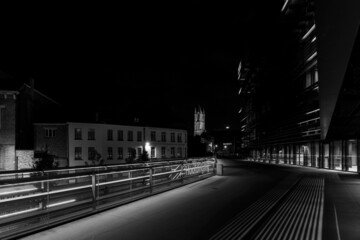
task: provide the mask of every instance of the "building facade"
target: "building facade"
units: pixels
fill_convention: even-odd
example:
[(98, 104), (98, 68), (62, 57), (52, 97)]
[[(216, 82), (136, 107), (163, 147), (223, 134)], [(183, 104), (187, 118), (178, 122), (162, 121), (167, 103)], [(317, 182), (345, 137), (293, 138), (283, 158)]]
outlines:
[(0, 91), (0, 170), (14, 170), (16, 166), (16, 152), (15, 148), (16, 138), (16, 126), (15, 122), (16, 118), (16, 97), (19, 93), (16, 91)]
[(35, 151), (41, 151), (47, 149), (50, 154), (54, 155), (60, 167), (68, 167), (105, 164), (114, 164), (125, 163), (127, 158), (132, 157), (136, 159), (141, 157), (144, 150), (147, 151), (149, 158), (153, 160), (160, 160), (182, 158), (187, 158), (187, 131), (179, 129), (157, 128), (152, 127), (132, 126), (91, 123), (81, 123), (69, 122), (55, 124), (39, 123), (35, 124)]
[(194, 118), (194, 136), (199, 136), (206, 131), (205, 126), (205, 110), (201, 109), (201, 107), (200, 106), (198, 111), (195, 107)]
[(360, 158), (360, 111), (359, 107), (360, 99), (360, 47), (359, 26), (360, 18), (357, 11), (360, 7), (358, 1), (345, 2), (317, 0), (285, 0), (281, 10), (285, 22), (293, 29), (293, 36), (297, 39), (296, 48), (292, 49), (295, 59), (291, 76), (286, 84), (281, 85), (284, 96), (281, 100), (289, 102), (280, 111), (275, 105), (265, 101), (258, 94), (261, 90), (261, 68), (250, 64), (243, 64), (239, 72), (240, 89), (239, 94), (244, 101), (239, 111), (241, 118), (241, 126), (243, 134), (243, 147), (247, 149), (252, 159), (275, 163), (283, 163), (348, 171), (359, 172)]

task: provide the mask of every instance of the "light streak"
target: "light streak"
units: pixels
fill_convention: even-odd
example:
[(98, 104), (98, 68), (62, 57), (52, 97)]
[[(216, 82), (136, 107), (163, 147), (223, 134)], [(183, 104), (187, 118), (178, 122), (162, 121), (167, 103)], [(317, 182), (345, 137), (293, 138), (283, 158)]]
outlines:
[(26, 192), (31, 191), (37, 190), (39, 188), (31, 188), (27, 189), (17, 190), (5, 192), (1, 192), (0, 195), (14, 194)]
[(59, 202), (47, 205), (48, 208), (57, 206), (62, 205), (69, 203), (75, 202), (77, 200), (75, 199), (70, 199), (72, 200), (62, 201), (64, 202)]
[(282, 13), (285, 9), (289, 1), (290, 0), (286, 0), (281, 10)]
[(304, 40), (313, 32), (315, 28), (315, 23), (307, 32), (302, 38), (302, 40)]
[(307, 62), (311, 61), (311, 60), (317, 56), (317, 52), (316, 52), (310, 56), (306, 61)]
[(11, 213), (3, 215), (0, 215), (0, 218), (3, 218), (12, 216), (21, 214), (35, 211), (41, 209), (39, 208), (32, 208), (30, 209), (29, 209), (21, 211)]

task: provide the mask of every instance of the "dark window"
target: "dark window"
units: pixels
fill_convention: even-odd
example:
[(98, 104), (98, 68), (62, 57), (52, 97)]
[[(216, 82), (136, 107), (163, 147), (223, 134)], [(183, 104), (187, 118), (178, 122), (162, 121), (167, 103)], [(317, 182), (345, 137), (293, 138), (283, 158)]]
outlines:
[(162, 158), (166, 158), (166, 147), (161, 147), (161, 156)]
[(156, 132), (155, 131), (151, 131), (151, 141), (156, 141)]
[(130, 131), (129, 129), (128, 134), (128, 141), (133, 141), (133, 131)]
[(112, 147), (108, 147), (107, 151), (108, 153), (108, 157), (107, 158), (108, 160), (112, 160), (113, 158), (113, 148)]
[(186, 133), (184, 138), (186, 139), (184, 139), (186, 144), (187, 142), (187, 135)]
[(75, 128), (75, 140), (81, 140), (82, 138), (82, 133), (81, 128)]
[(177, 157), (182, 157), (182, 148), (180, 147), (178, 147)]
[(139, 131), (137, 133), (137, 141), (142, 141), (142, 133), (143, 132)]
[(141, 157), (142, 152), (142, 148), (138, 147), (137, 149), (137, 153), (138, 157)]
[(80, 147), (75, 147), (75, 160), (82, 160), (82, 148)]
[(107, 131), (107, 140), (108, 140), (112, 141), (113, 139), (113, 130), (109, 129)]
[(88, 140), (95, 140), (95, 129), (89, 129), (88, 132)]
[(177, 135), (177, 142), (182, 142), (182, 135), (183, 134), (179, 133)]
[(56, 129), (54, 128), (45, 128), (45, 137), (50, 138), (56, 137)]
[(171, 142), (175, 142), (175, 133), (171, 133)]
[(166, 132), (162, 132), (161, 135), (161, 140), (162, 142), (166, 142)]
[(123, 148), (122, 147), (118, 147), (118, 159), (123, 159)]
[(88, 147), (88, 160), (95, 160), (95, 148), (93, 147)]
[(155, 147), (151, 147), (151, 158), (155, 158)]
[(175, 158), (175, 147), (171, 147), (171, 157), (174, 158)]
[(123, 141), (123, 130), (119, 130), (118, 129), (117, 134), (118, 141)]

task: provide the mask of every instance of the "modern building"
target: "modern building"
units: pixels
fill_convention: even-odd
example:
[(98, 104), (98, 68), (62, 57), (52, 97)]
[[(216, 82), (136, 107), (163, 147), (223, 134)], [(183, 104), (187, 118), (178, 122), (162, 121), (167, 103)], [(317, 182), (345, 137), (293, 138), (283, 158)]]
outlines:
[(187, 130), (151, 127), (132, 126), (97, 123), (86, 123), (68, 122), (66, 123), (37, 123), (34, 125), (35, 133), (35, 150), (38, 151), (48, 150), (49, 153), (55, 156), (55, 161), (59, 162), (59, 167), (68, 167), (92, 165), (125, 163), (127, 158), (132, 157), (139, 159), (145, 148), (150, 159), (153, 160), (178, 159), (187, 157)]
[(295, 48), (289, 49), (293, 53), (293, 58), (288, 60), (293, 62), (293, 67), (290, 75), (286, 82), (272, 82), (277, 88), (278, 101), (273, 102), (263, 95), (264, 91), (263, 78), (264, 66), (249, 62), (239, 65), (239, 81), (240, 85), (239, 94), (242, 104), (239, 110), (243, 140), (243, 148), (248, 150), (252, 159), (269, 162), (293, 164), (315, 167), (358, 172), (360, 161), (360, 40), (359, 28), (360, 17), (358, 13), (360, 9), (360, 2), (355, 0), (343, 2), (332, 0), (286, 0), (280, 10), (283, 15), (285, 24), (293, 30), (292, 36), (296, 39)]

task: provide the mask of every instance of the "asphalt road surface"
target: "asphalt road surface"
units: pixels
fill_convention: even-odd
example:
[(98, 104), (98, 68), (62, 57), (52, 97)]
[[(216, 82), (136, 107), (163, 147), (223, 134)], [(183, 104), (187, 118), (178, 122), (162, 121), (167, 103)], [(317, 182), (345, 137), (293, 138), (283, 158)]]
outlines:
[(260, 239), (318, 239), (331, 240), (360, 239), (360, 178), (358, 174), (286, 165), (273, 165), (235, 160), (219, 160), (224, 166), (224, 176), (216, 176), (144, 199), (134, 202), (50, 229), (25, 237), (24, 239), (125, 239)]

